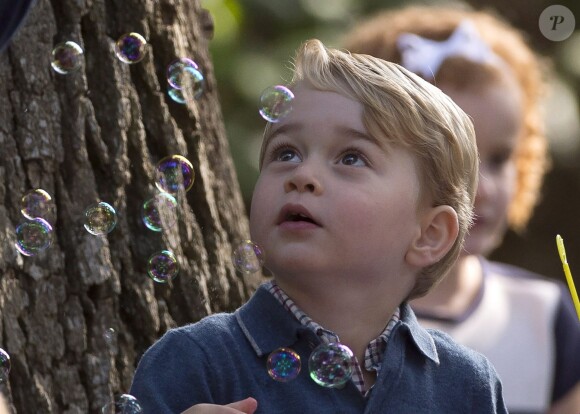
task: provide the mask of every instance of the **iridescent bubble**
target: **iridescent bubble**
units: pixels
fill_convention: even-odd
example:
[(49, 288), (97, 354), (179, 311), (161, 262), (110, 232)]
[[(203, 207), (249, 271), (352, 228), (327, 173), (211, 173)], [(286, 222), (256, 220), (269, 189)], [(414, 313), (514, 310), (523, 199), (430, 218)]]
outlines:
[(163, 228), (169, 228), (176, 224), (177, 218), (177, 201), (173, 196), (167, 193), (159, 193), (144, 203), (142, 207), (142, 219), (147, 228), (153, 231), (161, 232)]
[(187, 58), (181, 58), (172, 62), (167, 68), (167, 79), (169, 84), (173, 87), (177, 89), (182, 89), (182, 83), (184, 79), (184, 73), (189, 69), (194, 69), (199, 71), (199, 67), (196, 62), (191, 59)]
[(8, 377), (11, 367), (10, 357), (8, 353), (0, 347), (0, 383), (5, 382), (7, 381)]
[(267, 364), (268, 373), (272, 379), (281, 382), (289, 382), (297, 377), (301, 369), (301, 362), (300, 357), (294, 350), (287, 348), (279, 348), (271, 353), (268, 357)]
[(102, 409), (102, 414), (138, 414), (144, 412), (138, 400), (133, 396), (129, 394), (122, 394), (116, 401), (106, 404)]
[(112, 206), (105, 202), (101, 202), (88, 207), (84, 213), (84, 228), (90, 233), (94, 235), (104, 235), (110, 233), (115, 227), (117, 223), (117, 215), (115, 210)]
[(168, 94), (171, 99), (177, 103), (181, 104), (185, 104), (187, 101), (182, 91), (178, 89), (174, 88), (170, 85), (168, 85)]
[(67, 74), (79, 69), (82, 63), (83, 50), (77, 43), (70, 41), (69, 41), (56, 45), (52, 52), (52, 59), (51, 66), (58, 74)]
[(42, 218), (49, 222), (54, 222), (55, 209), (55, 205), (53, 200), (49, 193), (42, 189), (33, 189), (25, 193), (21, 199), (21, 214), (28, 219)]
[(234, 267), (239, 271), (246, 274), (259, 272), (261, 269), (264, 262), (264, 254), (260, 246), (250, 240), (243, 240), (234, 250), (232, 256)]
[[(188, 58), (181, 58), (169, 64), (167, 71), (167, 79), (170, 86), (181, 91), (182, 93), (182, 97), (184, 101), (196, 99), (200, 97), (204, 90), (205, 83), (205, 79), (198, 66), (194, 61)], [(177, 94), (169, 89), (170, 94), (177, 95)]]
[(352, 367), (353, 352), (346, 346), (339, 343), (320, 344), (312, 353), (309, 359), (309, 370), (311, 378), (319, 385), (330, 388), (340, 388), (349, 381), (352, 376), (353, 365)]
[(26, 256), (33, 256), (46, 250), (52, 244), (53, 236), (53, 228), (48, 222), (41, 218), (37, 218), (22, 223), (17, 226), (15, 231), (16, 235), (16, 240), (15, 247), (20, 253)]
[(278, 122), (288, 115), (292, 109), (292, 104), (294, 99), (294, 95), (292, 91), (286, 87), (281, 85), (277, 85), (266, 88), (262, 93), (259, 104), (259, 114), (266, 120), (273, 123)]
[(150, 278), (159, 283), (166, 283), (170, 280), (172, 280), (179, 274), (179, 266), (176, 258), (172, 251), (164, 250), (150, 256), (147, 266), (147, 272)]
[(123, 34), (115, 44), (115, 52), (117, 57), (124, 63), (133, 64), (141, 61), (145, 57), (147, 50), (147, 42), (143, 36), (134, 32)]
[(193, 185), (195, 174), (193, 166), (188, 159), (180, 155), (172, 155), (164, 158), (158, 162), (156, 169), (156, 186), (163, 192), (174, 194), (178, 193), (180, 190), (189, 191)]

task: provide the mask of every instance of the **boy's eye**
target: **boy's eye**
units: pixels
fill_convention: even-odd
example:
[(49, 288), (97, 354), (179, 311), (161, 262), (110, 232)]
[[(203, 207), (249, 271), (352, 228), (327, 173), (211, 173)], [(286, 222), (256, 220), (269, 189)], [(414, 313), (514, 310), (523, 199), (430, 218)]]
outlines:
[(361, 155), (355, 152), (351, 152), (344, 154), (341, 159), (342, 164), (352, 166), (365, 166), (366, 162), (365, 161)]
[(296, 152), (294, 150), (286, 148), (287, 149), (282, 149), (278, 151), (276, 155), (276, 159), (277, 161), (288, 162), (293, 161), (297, 156)]

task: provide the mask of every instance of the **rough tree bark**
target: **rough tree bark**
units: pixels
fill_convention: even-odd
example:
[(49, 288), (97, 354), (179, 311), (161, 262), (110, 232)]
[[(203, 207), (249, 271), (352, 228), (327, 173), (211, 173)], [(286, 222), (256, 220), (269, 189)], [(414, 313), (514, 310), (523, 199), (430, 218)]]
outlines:
[[(168, 328), (194, 321), (212, 312), (233, 309), (248, 297), (258, 278), (237, 275), (230, 259), (233, 246), (248, 236), (247, 221), (224, 131), (213, 71), (200, 18), (204, 15), (198, 0), (39, 0), (7, 50), (0, 55), (0, 346), (11, 355), (12, 369), (7, 382), (0, 384), (0, 391), (7, 396), (16, 413), (100, 413), (101, 407), (128, 390), (135, 366), (143, 351)], [(196, 178), (193, 188), (179, 200), (180, 218), (175, 231), (161, 235), (147, 230), (140, 221), (140, 206), (155, 193), (153, 170), (158, 160), (169, 154), (181, 154), (194, 163)], [(20, 200), (25, 191), (39, 187), (53, 195), (57, 208), (54, 243), (45, 253), (32, 257), (21, 256), (15, 249), (15, 227), (24, 220), (20, 212)], [(200, 99), (183, 106), (167, 97), (166, 66), (177, 57), (192, 57), (206, 76), (206, 89)], [(116, 208), (119, 221), (114, 231), (107, 236), (94, 236), (85, 231), (80, 220), (86, 207), (102, 199)], [(181, 268), (179, 276), (169, 285), (155, 284), (145, 273), (148, 255), (169, 246), (177, 254)], [(55, 44), (71, 39), (84, 49), (84, 62), (80, 71), (64, 76), (50, 70), (51, 52)], [(147, 38), (150, 46), (146, 59), (134, 65), (126, 65), (116, 58), (112, 48), (119, 35), (136, 31)], [(117, 337), (107, 340), (104, 334), (114, 328)]]

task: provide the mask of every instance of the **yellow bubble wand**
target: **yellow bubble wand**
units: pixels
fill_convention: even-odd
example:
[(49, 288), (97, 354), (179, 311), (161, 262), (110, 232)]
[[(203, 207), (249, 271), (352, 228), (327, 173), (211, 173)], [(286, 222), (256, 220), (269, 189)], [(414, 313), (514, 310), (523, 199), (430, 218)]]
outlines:
[(580, 302), (578, 296), (570, 270), (567, 260), (564, 245), (563, 239), (560, 235), (556, 235), (556, 241), (558, 250), (562, 263), (567, 282), (573, 301), (579, 319), (580, 321)]

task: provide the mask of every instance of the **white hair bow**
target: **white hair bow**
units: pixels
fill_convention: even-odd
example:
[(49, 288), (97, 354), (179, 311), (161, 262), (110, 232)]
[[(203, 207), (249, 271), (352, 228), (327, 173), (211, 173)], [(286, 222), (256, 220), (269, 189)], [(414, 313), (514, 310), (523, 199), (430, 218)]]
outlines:
[(426, 78), (431, 78), (435, 76), (440, 66), (448, 57), (455, 56), (460, 56), (475, 62), (484, 63), (490, 63), (500, 61), (500, 59), (480, 37), (473, 23), (468, 20), (464, 20), (455, 30), (451, 36), (445, 41), (436, 41), (422, 37), (418, 35), (409, 33), (404, 33), (400, 34), (397, 40), (397, 46), (401, 54), (401, 65), (407, 69)]

